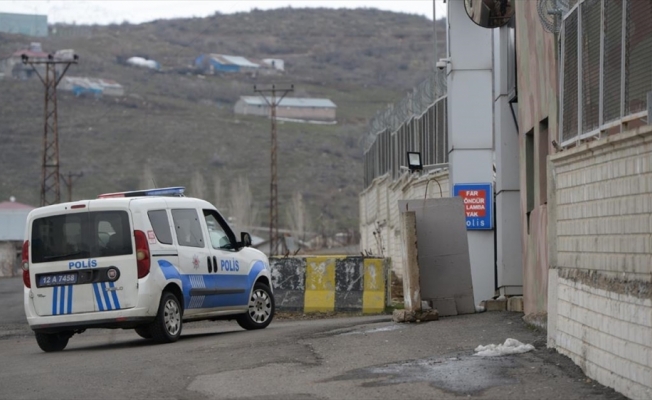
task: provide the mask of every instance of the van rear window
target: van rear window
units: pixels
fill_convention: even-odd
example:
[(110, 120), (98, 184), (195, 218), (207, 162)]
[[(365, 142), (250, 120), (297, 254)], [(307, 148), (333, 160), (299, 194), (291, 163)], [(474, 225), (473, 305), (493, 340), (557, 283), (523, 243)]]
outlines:
[(133, 254), (131, 229), (127, 212), (123, 211), (98, 211), (81, 213), (56, 215), (37, 219), (33, 221), (31, 238), (30, 242), (32, 250), (32, 263), (38, 263), (86, 258), (94, 258)]

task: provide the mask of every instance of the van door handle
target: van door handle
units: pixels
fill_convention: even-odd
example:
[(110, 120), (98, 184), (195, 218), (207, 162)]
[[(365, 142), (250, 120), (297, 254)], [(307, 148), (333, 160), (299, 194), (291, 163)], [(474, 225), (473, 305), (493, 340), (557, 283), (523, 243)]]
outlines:
[(208, 272), (211, 273), (212, 273), (212, 266), (210, 256), (207, 256)]
[(214, 269), (216, 273), (218, 272), (217, 261), (216, 257), (214, 255), (213, 258)]

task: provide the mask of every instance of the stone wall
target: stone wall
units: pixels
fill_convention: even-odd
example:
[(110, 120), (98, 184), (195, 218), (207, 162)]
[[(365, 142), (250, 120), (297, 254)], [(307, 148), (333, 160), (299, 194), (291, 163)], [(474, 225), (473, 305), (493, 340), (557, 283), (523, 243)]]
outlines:
[(652, 398), (652, 126), (647, 126), (578, 146), (549, 157), (549, 251), (550, 265), (548, 291), (548, 345), (571, 358), (590, 377), (632, 398)]

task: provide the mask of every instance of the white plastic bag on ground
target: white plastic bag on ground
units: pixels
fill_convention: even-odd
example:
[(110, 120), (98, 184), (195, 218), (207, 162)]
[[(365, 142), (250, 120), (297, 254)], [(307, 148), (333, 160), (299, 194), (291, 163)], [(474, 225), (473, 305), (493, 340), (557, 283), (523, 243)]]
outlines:
[(529, 351), (534, 350), (534, 346), (530, 344), (524, 344), (517, 340), (516, 339), (508, 338), (504, 344), (500, 344), (498, 345), (492, 344), (485, 346), (479, 345), (474, 351), (476, 352), (475, 356), (484, 357), (488, 357), (506, 355), (524, 353)]

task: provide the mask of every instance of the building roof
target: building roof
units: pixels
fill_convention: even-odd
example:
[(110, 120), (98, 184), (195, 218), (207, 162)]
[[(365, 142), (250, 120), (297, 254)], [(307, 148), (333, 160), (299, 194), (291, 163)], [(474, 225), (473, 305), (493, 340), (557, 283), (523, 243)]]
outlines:
[(236, 56), (219, 54), (211, 54), (210, 57), (223, 64), (227, 64), (236, 65), (241, 67), (258, 68), (260, 67), (260, 65), (252, 62), (245, 58), (240, 56)]
[(13, 201), (3, 201), (5, 202), (0, 202), (0, 211), (11, 210), (29, 210), (34, 209), (34, 207), (24, 204)]
[(20, 57), (23, 55), (25, 55), (30, 58), (43, 59), (47, 59), (49, 55), (48, 53), (28, 50), (24, 49), (26, 50), (21, 50), (17, 51), (12, 54), (13, 57)]
[[(308, 98), (289, 98), (285, 97), (280, 101), (279, 106), (286, 107), (304, 107), (327, 108), (338, 108), (330, 99)], [(254, 106), (267, 106), (267, 102), (262, 97), (256, 96), (241, 96), (241, 98), (246, 104)]]

